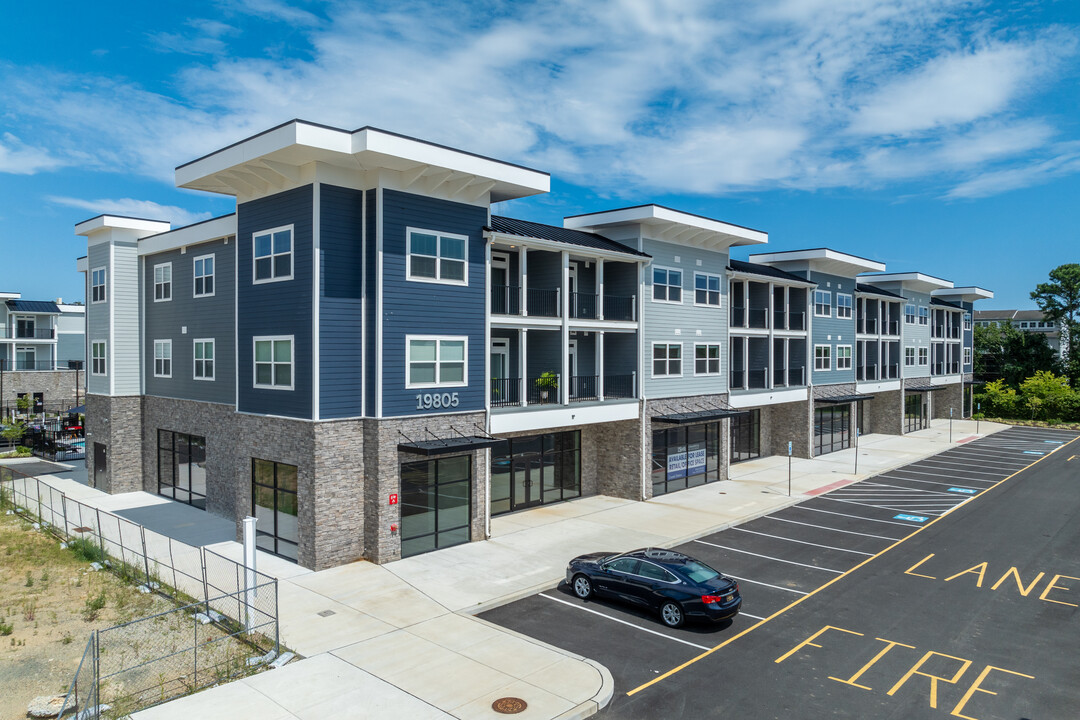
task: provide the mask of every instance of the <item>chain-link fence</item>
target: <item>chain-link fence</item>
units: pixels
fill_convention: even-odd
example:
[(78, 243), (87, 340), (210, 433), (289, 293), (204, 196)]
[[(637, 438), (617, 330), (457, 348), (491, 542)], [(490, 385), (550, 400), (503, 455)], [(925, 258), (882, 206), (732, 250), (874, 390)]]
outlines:
[(254, 570), (210, 550), (180, 542), (124, 518), (77, 501), (41, 479), (21, 474), (13, 467), (0, 467), (0, 501), (73, 547), (83, 557), (152, 592), (168, 596), (179, 604), (179, 608), (93, 633), (68, 695), (67, 711), (79, 707), (79, 720), (97, 718), (104, 703), (128, 713), (250, 672), (249, 657), (273, 657), (279, 653), (277, 579)]

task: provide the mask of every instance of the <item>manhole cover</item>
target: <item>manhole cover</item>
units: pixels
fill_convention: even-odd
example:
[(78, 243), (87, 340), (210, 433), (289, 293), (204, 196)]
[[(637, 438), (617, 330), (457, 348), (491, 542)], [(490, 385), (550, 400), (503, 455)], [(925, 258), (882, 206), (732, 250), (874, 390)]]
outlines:
[(496, 700), (492, 704), (492, 709), (497, 712), (503, 714), (517, 714), (523, 712), (527, 707), (527, 703), (523, 699), (514, 697), (504, 697)]
[(335, 611), (331, 610), (325, 610), (318, 613), (317, 614), (321, 617), (328, 617), (336, 614)]

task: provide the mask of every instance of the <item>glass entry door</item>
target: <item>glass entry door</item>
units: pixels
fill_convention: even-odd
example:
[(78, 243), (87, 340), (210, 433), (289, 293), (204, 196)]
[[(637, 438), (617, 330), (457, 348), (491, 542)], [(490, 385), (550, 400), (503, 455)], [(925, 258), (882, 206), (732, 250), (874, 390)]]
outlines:
[[(534, 453), (528, 453), (513, 458), (513, 477), (514, 489), (512, 510), (518, 510), (523, 509), (541, 504), (543, 498), (544, 472), (545, 468), (540, 454)], [(554, 467), (550, 465), (547, 469), (550, 475), (554, 476)]]
[(911, 432), (926, 428), (926, 410), (925, 405), (926, 393), (913, 393), (905, 396), (905, 432)]

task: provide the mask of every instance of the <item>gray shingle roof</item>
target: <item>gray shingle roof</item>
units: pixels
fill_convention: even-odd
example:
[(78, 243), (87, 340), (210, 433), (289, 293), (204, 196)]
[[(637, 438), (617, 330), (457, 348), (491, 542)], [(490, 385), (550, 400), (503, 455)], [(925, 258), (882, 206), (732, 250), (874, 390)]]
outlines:
[(904, 296), (885, 290), (871, 284), (857, 283), (856, 290), (861, 293), (872, 294), (896, 298), (901, 300), (905, 300)]
[(731, 259), (729, 262), (729, 269), (733, 271), (770, 277), (788, 281), (795, 281), (801, 283), (815, 284), (806, 279), (773, 267), (769, 266)]
[(608, 239), (598, 234), (512, 218), (492, 215), (490, 230), (495, 232), (529, 238), (535, 238), (605, 251), (622, 253), (645, 258), (650, 256), (620, 243)]

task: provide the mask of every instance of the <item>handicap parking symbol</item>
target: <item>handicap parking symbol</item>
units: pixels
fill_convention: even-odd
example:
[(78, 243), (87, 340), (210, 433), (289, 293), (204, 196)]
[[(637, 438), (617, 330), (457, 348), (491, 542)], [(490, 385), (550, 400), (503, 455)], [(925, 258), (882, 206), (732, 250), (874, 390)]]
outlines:
[(914, 515), (902, 514), (894, 515), (894, 519), (898, 519), (903, 520), (914, 522), (924, 522), (930, 518), (927, 517)]

